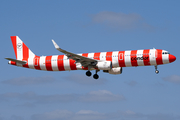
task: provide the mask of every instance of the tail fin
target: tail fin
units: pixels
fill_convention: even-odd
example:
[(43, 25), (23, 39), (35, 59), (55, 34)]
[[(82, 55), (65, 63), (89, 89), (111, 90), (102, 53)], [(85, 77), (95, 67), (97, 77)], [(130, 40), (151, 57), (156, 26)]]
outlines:
[(22, 60), (27, 59), (33, 57), (35, 57), (35, 55), (24, 43), (18, 36), (11, 36), (11, 39), (14, 50), (16, 57), (17, 60)]

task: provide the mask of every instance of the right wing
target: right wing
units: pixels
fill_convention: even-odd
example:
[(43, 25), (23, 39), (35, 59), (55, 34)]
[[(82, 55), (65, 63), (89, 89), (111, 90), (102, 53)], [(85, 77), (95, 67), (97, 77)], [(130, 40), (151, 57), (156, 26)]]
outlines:
[(58, 46), (54, 40), (52, 40), (53, 43), (56, 49), (61, 52), (65, 54), (66, 54), (66, 56), (70, 59), (72, 59), (76, 61), (76, 63), (81, 63), (82, 66), (86, 67), (91, 66), (95, 66), (97, 64), (98, 60), (93, 59), (86, 57), (76, 54), (72, 53), (62, 49)]

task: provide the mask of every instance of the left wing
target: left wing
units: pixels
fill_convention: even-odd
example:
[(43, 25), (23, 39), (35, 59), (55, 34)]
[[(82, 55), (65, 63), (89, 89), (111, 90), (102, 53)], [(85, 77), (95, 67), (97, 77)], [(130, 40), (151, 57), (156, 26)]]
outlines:
[(65, 54), (66, 54), (66, 56), (70, 59), (72, 59), (76, 61), (76, 63), (82, 63), (80, 64), (84, 67), (92, 66), (92, 67), (96, 65), (98, 61), (98, 60), (93, 59), (89, 58), (79, 55), (72, 53), (62, 49), (58, 46), (54, 40), (52, 40), (53, 43), (56, 49), (61, 52)]

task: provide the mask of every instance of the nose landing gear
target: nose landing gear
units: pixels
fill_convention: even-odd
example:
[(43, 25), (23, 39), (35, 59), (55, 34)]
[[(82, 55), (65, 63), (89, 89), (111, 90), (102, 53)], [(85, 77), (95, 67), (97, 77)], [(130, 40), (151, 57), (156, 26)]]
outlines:
[(158, 74), (160, 72), (157, 70), (157, 66), (155, 66), (155, 73)]
[(154, 72), (157, 74), (160, 72), (157, 70)]

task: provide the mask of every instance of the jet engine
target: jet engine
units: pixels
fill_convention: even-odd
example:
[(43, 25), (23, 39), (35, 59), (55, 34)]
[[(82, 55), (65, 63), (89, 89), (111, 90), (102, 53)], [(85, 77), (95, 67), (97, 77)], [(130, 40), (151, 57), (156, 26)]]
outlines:
[(99, 68), (97, 69), (104, 70), (111, 70), (112, 66), (112, 62), (110, 61), (100, 61), (102, 62), (98, 62), (96, 66)]
[(118, 68), (113, 68), (109, 70), (104, 70), (102, 71), (110, 74), (121, 74), (122, 72), (122, 67), (116, 67)]

